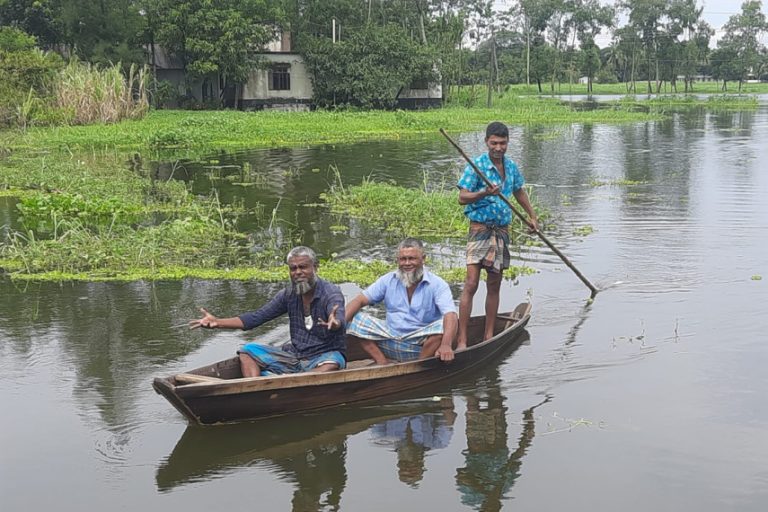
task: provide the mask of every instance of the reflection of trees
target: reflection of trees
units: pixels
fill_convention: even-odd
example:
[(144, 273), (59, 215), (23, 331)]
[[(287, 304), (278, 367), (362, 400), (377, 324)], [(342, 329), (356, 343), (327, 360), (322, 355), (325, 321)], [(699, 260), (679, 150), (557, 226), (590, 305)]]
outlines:
[[(235, 313), (254, 308), (265, 302), (277, 285), (258, 286), (237, 282), (205, 282), (188, 280), (168, 283), (80, 283), (15, 285), (9, 282), (0, 283), (0, 338), (5, 348), (22, 355), (36, 354), (36, 358), (75, 373), (74, 396), (81, 401), (82, 410), (97, 409), (108, 427), (118, 427), (135, 421), (136, 403), (140, 395), (136, 390), (148, 388), (150, 378), (168, 363), (183, 359), (211, 339), (207, 335), (172, 326), (182, 324), (198, 314), (198, 307), (206, 306), (217, 312)], [(238, 344), (232, 343), (233, 354)]]
[(397, 454), (398, 464), (398, 474), (400, 481), (416, 489), (425, 471), (425, 455), (428, 450), (446, 448), (452, 436), (454, 422), (456, 417), (452, 400), (448, 399), (442, 402), (444, 409), (439, 413), (429, 413), (392, 419), (380, 423), (371, 427), (371, 434), (377, 444), (392, 445)]
[(466, 425), (467, 448), (464, 452), (465, 458), (465, 466), (457, 469), (456, 478), (457, 486), (462, 496), (462, 503), (482, 511), (496, 511), (501, 509), (501, 502), (519, 476), (523, 458), (532, 443), (534, 435), (534, 409), (549, 401), (550, 397), (545, 398), (542, 402), (523, 411), (523, 429), (518, 441), (517, 447), (511, 454), (508, 445), (506, 409), (497, 374), (494, 381), (486, 387), (486, 393), (472, 393), (467, 396)]

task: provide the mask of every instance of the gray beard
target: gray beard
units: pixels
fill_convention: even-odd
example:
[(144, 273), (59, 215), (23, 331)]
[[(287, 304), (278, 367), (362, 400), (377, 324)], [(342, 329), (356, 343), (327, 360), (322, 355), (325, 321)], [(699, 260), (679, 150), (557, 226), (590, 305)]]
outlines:
[(298, 295), (302, 295), (314, 289), (316, 285), (316, 279), (309, 281), (300, 281), (291, 283), (293, 291)]
[(422, 280), (424, 272), (423, 268), (419, 268), (410, 272), (406, 272), (399, 269), (396, 272), (396, 276), (399, 281), (407, 288), (413, 285), (417, 284)]

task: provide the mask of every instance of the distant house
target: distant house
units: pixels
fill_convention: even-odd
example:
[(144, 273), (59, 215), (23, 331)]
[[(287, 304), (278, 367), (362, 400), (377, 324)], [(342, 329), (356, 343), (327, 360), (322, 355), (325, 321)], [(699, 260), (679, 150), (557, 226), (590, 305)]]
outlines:
[(254, 68), (250, 73), (247, 82), (242, 86), (241, 101), (241, 108), (252, 109), (309, 110), (313, 93), (311, 79), (301, 54), (291, 52), (291, 37), (290, 32), (283, 32), (279, 39), (270, 43), (265, 51), (256, 55), (265, 62), (266, 68)]
[[(694, 82), (711, 82), (716, 80), (710, 75), (702, 74), (697, 74), (690, 77)], [(677, 78), (678, 81), (684, 81), (686, 77), (683, 75), (678, 75)]]
[[(190, 81), (187, 92), (182, 62), (159, 47), (155, 46), (151, 59), (156, 79), (169, 82), (175, 87), (182, 102), (189, 94), (193, 100), (201, 103), (221, 101), (224, 107), (251, 110), (273, 109), (278, 110), (308, 110), (312, 107), (313, 88), (310, 74), (301, 55), (291, 51), (291, 32), (283, 32), (262, 51), (254, 55), (262, 62), (259, 66), (252, 69), (245, 84), (225, 86), (224, 81), (217, 73)], [(442, 86), (440, 82), (417, 81), (400, 89), (397, 98), (398, 107), (404, 109), (428, 108), (442, 105)], [(180, 101), (170, 101), (168, 107), (179, 107)]]
[(397, 96), (397, 106), (402, 109), (410, 110), (437, 107), (441, 106), (443, 101), (442, 86), (441, 81), (433, 82), (429, 82), (425, 80), (412, 82), (408, 87), (402, 88)]
[(180, 59), (168, 53), (164, 48), (156, 46), (151, 58), (152, 65), (157, 80), (170, 82), (176, 88), (180, 100), (172, 101), (166, 106), (177, 107), (188, 95), (197, 102), (220, 101), (227, 108), (256, 109), (309, 110), (313, 91), (311, 81), (301, 55), (291, 52), (291, 42), (290, 33), (286, 32), (268, 45), (265, 51), (255, 54), (264, 65), (255, 68), (251, 71), (245, 84), (238, 86), (225, 84), (220, 74), (213, 74), (192, 80), (186, 85), (183, 65)]

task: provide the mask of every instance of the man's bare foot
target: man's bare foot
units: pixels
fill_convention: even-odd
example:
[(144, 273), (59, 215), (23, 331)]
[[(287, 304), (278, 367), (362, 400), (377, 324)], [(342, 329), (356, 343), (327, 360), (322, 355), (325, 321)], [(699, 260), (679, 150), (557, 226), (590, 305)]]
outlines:
[(466, 342), (461, 343), (460, 341), (458, 344), (457, 342), (456, 351), (466, 350), (467, 346)]

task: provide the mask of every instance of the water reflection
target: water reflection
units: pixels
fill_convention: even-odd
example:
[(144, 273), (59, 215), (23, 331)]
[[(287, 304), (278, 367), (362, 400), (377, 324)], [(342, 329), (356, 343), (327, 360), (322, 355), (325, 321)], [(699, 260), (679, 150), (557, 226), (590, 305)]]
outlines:
[(494, 381), (466, 395), (466, 423), (465, 428), (467, 447), (463, 454), (465, 458), (465, 465), (456, 470), (456, 485), (461, 495), (462, 503), (480, 511), (500, 511), (503, 501), (521, 473), (522, 460), (531, 446), (535, 433), (534, 410), (551, 400), (550, 395), (522, 413), (522, 431), (519, 437), (516, 449), (510, 453), (508, 439), (507, 408), (504, 403), (506, 399), (501, 390), (498, 371), (488, 377)]
[(156, 474), (156, 482), (159, 490), (166, 492), (188, 484), (207, 481), (255, 466), (266, 466), (283, 480), (294, 484), (292, 511), (338, 510), (341, 497), (347, 481), (346, 463), (348, 438), (370, 429), (377, 435), (385, 433), (390, 440), (410, 453), (415, 453), (414, 446), (420, 442), (423, 449), (429, 443), (417, 436), (430, 431), (419, 428), (416, 439), (410, 429), (394, 432), (392, 425), (436, 425), (442, 410), (453, 411), (451, 402), (414, 401), (382, 406), (336, 410), (333, 414), (321, 413), (282, 419), (263, 420), (257, 423), (225, 426), (212, 428), (189, 426), (184, 433), (169, 456), (159, 464)]
[(398, 478), (404, 483), (413, 488), (417, 488), (425, 473), (425, 455), (429, 450), (446, 448), (449, 444), (453, 434), (453, 426), (457, 415), (454, 410), (452, 398), (446, 398), (441, 401), (443, 409), (440, 413), (434, 413), (422, 414), (391, 419), (375, 425), (370, 430), (375, 444), (383, 446), (391, 446), (397, 454)]

